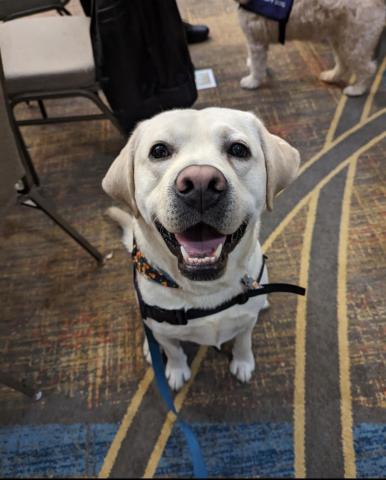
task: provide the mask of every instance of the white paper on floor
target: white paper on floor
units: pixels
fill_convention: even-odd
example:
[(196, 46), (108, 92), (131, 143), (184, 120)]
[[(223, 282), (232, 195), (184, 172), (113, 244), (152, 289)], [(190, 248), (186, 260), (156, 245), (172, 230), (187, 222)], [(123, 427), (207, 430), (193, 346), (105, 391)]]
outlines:
[(213, 71), (212, 69), (202, 69), (198, 70), (195, 70), (195, 82), (198, 90), (206, 89), (210, 88), (214, 88), (217, 86)]

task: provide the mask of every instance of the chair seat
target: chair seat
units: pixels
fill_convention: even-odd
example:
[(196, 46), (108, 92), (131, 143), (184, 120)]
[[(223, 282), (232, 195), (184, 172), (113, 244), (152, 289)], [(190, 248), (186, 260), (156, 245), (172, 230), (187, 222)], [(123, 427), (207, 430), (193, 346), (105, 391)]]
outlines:
[(8, 95), (12, 96), (24, 93), (31, 93), (39, 91), (52, 91), (88, 87), (96, 83), (94, 60), (90, 36), (90, 21), (88, 17), (79, 16), (53, 17), (43, 17), (23, 18), (0, 24), (0, 46)]
[(37, 10), (43, 11), (44, 10), (64, 7), (68, 2), (70, 0), (0, 0), (0, 20), (8, 17), (17, 15), (23, 12), (33, 12)]

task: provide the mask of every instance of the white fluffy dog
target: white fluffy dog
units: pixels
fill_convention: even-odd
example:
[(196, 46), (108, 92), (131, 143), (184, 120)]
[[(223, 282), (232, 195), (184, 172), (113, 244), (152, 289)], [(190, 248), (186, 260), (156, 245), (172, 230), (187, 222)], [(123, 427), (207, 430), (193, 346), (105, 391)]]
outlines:
[[(385, 21), (385, 7), (384, 0), (294, 0), (292, 11), (286, 29), (286, 39), (319, 41), (323, 39), (328, 39), (334, 51), (335, 65), (333, 69), (325, 71), (320, 74), (320, 79), (326, 82), (348, 81), (353, 73), (355, 77), (353, 84), (346, 87), (344, 93), (350, 96), (359, 96), (366, 92), (372, 77), (376, 69), (376, 64), (372, 57), (378, 40), (382, 32)], [(241, 87), (247, 89), (256, 89), (266, 78), (267, 64), (267, 55), (269, 44), (278, 42), (278, 23), (263, 17), (239, 7), (239, 22), (247, 40), (248, 54), (247, 63), (250, 69), (250, 74), (241, 80)], [(248, 0), (235, 0), (241, 4), (245, 4)]]

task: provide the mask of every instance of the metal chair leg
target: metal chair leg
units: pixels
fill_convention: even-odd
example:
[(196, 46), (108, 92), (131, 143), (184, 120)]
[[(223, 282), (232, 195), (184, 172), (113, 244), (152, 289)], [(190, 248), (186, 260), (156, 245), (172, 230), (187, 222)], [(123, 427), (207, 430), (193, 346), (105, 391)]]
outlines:
[(20, 202), (23, 203), (23, 198), (30, 199), (48, 216), (61, 228), (69, 235), (88, 253), (97, 261), (98, 265), (103, 265), (107, 257), (104, 256), (94, 247), (76, 230), (66, 221), (59, 215), (51, 203), (46, 198), (42, 197), (36, 188), (32, 188), (24, 197), (20, 197)]
[(22, 153), (21, 158), (23, 165), (25, 169), (28, 183), (33, 185), (40, 186), (40, 180), (32, 161), (20, 131), (20, 129), (17, 125), (16, 119), (14, 113), (14, 109), (15, 105), (11, 105), (10, 114), (12, 119), (13, 129), (16, 141)]
[(3, 384), (13, 389), (22, 393), (27, 396), (36, 401), (40, 400), (42, 397), (42, 392), (26, 384), (24, 380), (23, 381), (19, 381), (8, 375), (0, 372), (0, 384)]
[(61, 16), (71, 16), (72, 14), (63, 6), (64, 7), (59, 7), (56, 9), (57, 13)]
[(44, 104), (42, 99), (41, 101), (39, 98), (38, 103), (38, 104), (42, 117), (44, 118), (48, 118), (47, 112)]
[(84, 92), (84, 95), (92, 101), (113, 124), (124, 137), (128, 136), (126, 131), (122, 128), (118, 121), (111, 111), (105, 104), (101, 99), (97, 93), (93, 91), (88, 90)]

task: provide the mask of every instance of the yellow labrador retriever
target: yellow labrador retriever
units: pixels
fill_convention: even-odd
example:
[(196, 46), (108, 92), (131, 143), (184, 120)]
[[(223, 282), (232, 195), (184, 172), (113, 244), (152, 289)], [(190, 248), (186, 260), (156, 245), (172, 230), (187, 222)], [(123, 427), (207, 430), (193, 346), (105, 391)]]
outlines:
[[(267, 282), (267, 273), (263, 265), (262, 251), (258, 241), (261, 213), (265, 208), (272, 209), (274, 197), (296, 177), (300, 160), (298, 151), (283, 140), (269, 132), (254, 114), (225, 108), (209, 108), (202, 110), (175, 110), (162, 113), (139, 124), (103, 179), (102, 187), (112, 198), (125, 202), (130, 214), (114, 207), (110, 211), (111, 216), (120, 223), (124, 231), (123, 242), (131, 253), (135, 240), (135, 259), (142, 261), (137, 278), (140, 294), (146, 304), (163, 309), (211, 309), (242, 293), (245, 286), (241, 280), (246, 277), (256, 279), (261, 270), (263, 282)], [(234, 339), (233, 356), (229, 369), (242, 382), (248, 381), (255, 367), (251, 344), (251, 334), (260, 310), (267, 305), (266, 295), (251, 298), (244, 304), (234, 305), (222, 312), (200, 317), (181, 325), (157, 321), (149, 316), (144, 320), (167, 355), (166, 375), (171, 387), (177, 390), (190, 378), (190, 370), (180, 340), (220, 347), (222, 343)], [(145, 352), (148, 358), (146, 341)]]

